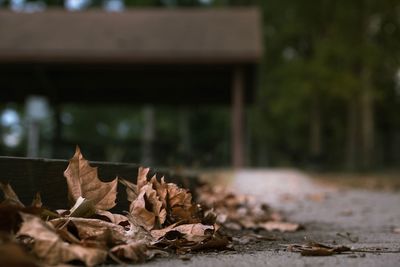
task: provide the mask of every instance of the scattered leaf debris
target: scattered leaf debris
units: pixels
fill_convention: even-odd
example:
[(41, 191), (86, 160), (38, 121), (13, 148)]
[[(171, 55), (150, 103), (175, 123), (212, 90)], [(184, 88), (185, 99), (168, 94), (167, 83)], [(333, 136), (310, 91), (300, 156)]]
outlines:
[(400, 250), (391, 250), (387, 248), (379, 247), (371, 247), (355, 248), (343, 245), (336, 246), (332, 246), (313, 241), (309, 240), (304, 244), (297, 244), (281, 245), (287, 248), (285, 249), (290, 252), (294, 252), (299, 253), (303, 256), (330, 256), (340, 254), (349, 254), (354, 255), (354, 253), (358, 253), (355, 257), (365, 257), (365, 253), (381, 254), (382, 253), (400, 253)]
[(269, 206), (267, 204), (258, 202), (258, 201), (250, 196), (234, 193), (221, 186), (214, 186), (204, 185), (197, 190), (198, 201), (204, 205), (208, 210), (213, 210), (217, 215), (217, 222), (224, 226), (225, 228), (233, 230), (240, 230), (247, 229), (272, 231), (287, 232), (293, 232), (304, 228), (301, 225), (296, 223), (286, 222), (281, 214), (274, 210)]

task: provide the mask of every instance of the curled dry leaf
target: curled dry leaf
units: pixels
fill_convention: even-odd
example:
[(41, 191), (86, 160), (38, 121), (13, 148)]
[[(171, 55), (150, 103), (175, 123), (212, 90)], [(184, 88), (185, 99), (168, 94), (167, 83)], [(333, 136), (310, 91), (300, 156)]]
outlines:
[(166, 211), (163, 207), (162, 203), (159, 198), (156, 191), (152, 188), (151, 184), (147, 184), (141, 187), (140, 192), (137, 198), (131, 203), (130, 208), (130, 212), (132, 216), (137, 218), (137, 222), (147, 230), (151, 230), (155, 227), (160, 227), (164, 223), (166, 216)]
[(94, 266), (105, 261), (107, 256), (107, 252), (103, 250), (93, 248), (89, 248), (74, 244), (70, 244), (62, 240), (52, 225), (43, 221), (39, 218), (33, 215), (21, 213), (21, 215), (23, 222), (17, 236), (28, 236), (33, 238), (33, 251), (37, 257), (52, 265), (67, 262), (73, 260), (79, 260), (83, 262), (88, 266)]
[(97, 169), (90, 166), (88, 161), (83, 156), (80, 151), (79, 147), (77, 147), (74, 156), (70, 159), (69, 164), (64, 173), (68, 186), (68, 196), (71, 204), (73, 205), (79, 197), (83, 197), (89, 200), (91, 200), (96, 208), (102, 210), (108, 210), (115, 206), (117, 190), (117, 178), (110, 182), (103, 182), (99, 180)]

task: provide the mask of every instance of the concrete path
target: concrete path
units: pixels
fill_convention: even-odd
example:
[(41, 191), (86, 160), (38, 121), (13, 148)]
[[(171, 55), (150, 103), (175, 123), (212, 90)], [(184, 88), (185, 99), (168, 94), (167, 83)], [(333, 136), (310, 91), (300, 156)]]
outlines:
[[(305, 226), (305, 230), (294, 233), (275, 234), (277, 241), (266, 241), (250, 244), (235, 246), (236, 251), (216, 252), (210, 252), (191, 255), (189, 260), (183, 260), (176, 257), (168, 258), (163, 258), (144, 264), (144, 266), (158, 266), (162, 267), (175, 266), (208, 266), (212, 267), (223, 266), (231, 267), (236, 266), (357, 266), (386, 266), (400, 266), (400, 253), (360, 253), (322, 257), (304, 257), (296, 253), (286, 251), (280, 244), (302, 243), (305, 238), (329, 244), (345, 245), (356, 248), (379, 248), (383, 251), (387, 250), (396, 251), (400, 250), (400, 233), (394, 233), (393, 229), (400, 226), (400, 193), (379, 192), (359, 190), (339, 190), (318, 185), (305, 175), (299, 172), (291, 170), (244, 170), (234, 174), (229, 184), (238, 191), (254, 195), (258, 199), (264, 201), (281, 210), (286, 214), (288, 220), (301, 223)], [(350, 239), (345, 237), (346, 233), (350, 233)]]

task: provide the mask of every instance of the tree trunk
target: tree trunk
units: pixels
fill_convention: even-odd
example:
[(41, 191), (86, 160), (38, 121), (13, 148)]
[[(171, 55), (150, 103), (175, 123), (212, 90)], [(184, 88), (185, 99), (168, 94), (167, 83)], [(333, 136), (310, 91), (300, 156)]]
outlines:
[(318, 159), (321, 155), (321, 126), (322, 128), (321, 119), (321, 110), (319, 100), (320, 100), (318, 96), (313, 96), (311, 109), (310, 120), (310, 138), (309, 142), (310, 148), (309, 148), (312, 160), (314, 161)]
[(357, 137), (357, 111), (358, 107), (357, 103), (354, 98), (348, 101), (347, 118), (347, 125), (346, 130), (347, 128), (346, 147), (346, 165), (347, 169), (352, 170), (356, 168), (357, 164), (356, 159)]
[(374, 147), (374, 109), (373, 97), (371, 87), (371, 72), (368, 67), (364, 66), (361, 74), (362, 84), (362, 89), (360, 97), (360, 113), (361, 145), (361, 159), (362, 169), (370, 168), (373, 163)]

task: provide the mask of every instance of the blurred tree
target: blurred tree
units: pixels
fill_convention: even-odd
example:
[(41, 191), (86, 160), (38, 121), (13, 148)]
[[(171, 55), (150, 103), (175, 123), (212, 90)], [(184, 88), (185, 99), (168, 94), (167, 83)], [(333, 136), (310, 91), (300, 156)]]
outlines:
[[(292, 161), (298, 159), (298, 154), (308, 151), (308, 158), (318, 161), (332, 153), (346, 160), (348, 168), (362, 167), (367, 168), (374, 164), (376, 131), (374, 114), (376, 102), (392, 90), (394, 86), (378, 86), (383, 84), (383, 79), (393, 80), (394, 75), (399, 67), (399, 23), (395, 15), (400, 7), (398, 1), (372, 1), (368, 0), (346, 1), (327, 0), (318, 2), (305, 0), (287, 1), (266, 0), (263, 4), (264, 18), (265, 55), (262, 88), (258, 105), (258, 120), (263, 119), (265, 123), (264, 129), (259, 129), (258, 139), (268, 138), (269, 153), (286, 148), (285, 154), (293, 155)], [(303, 135), (309, 127), (308, 150)], [(339, 122), (334, 118), (338, 116), (346, 117), (346, 122)], [(344, 157), (336, 152), (345, 146)], [(343, 144), (337, 141), (328, 138), (342, 139)], [(381, 75), (384, 68), (387, 75)], [(346, 102), (347, 108), (343, 112)]]

